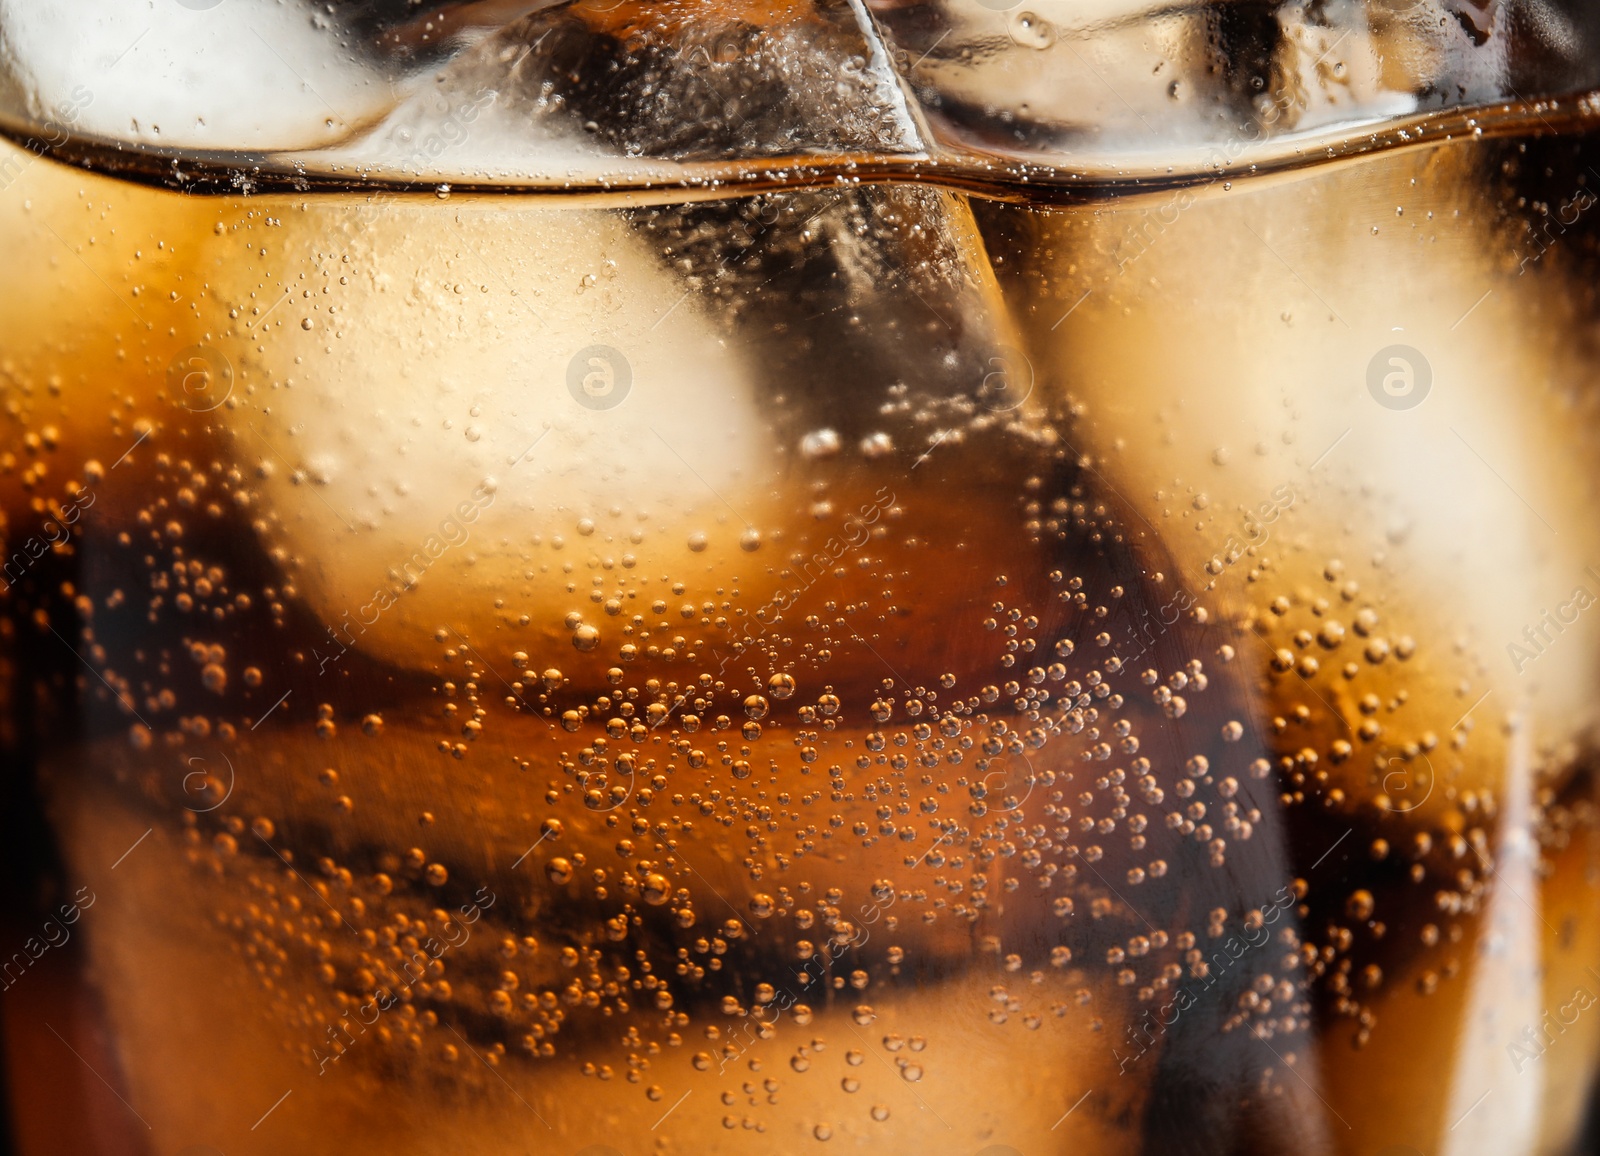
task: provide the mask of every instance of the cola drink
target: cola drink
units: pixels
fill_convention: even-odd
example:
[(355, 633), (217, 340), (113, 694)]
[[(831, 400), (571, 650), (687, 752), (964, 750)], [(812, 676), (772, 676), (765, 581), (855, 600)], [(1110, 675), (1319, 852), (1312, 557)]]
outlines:
[[(1276, 7), (1183, 14), (1154, 80), (1124, 70), (1144, 41), (1016, 6), (828, 5), (746, 15), (594, 5), (338, 10), (332, 24), (392, 72), (387, 97), (340, 79), (343, 109), (253, 129), (239, 100), (225, 156), (170, 112), (119, 127), (136, 94), (69, 99), (49, 135), (11, 123), (0, 222), (18, 273), (4, 285), (3, 692), (17, 883), (0, 973), (22, 1150), (146, 1152), (810, 1152), (828, 1144), (949, 1153), (1576, 1151), (1600, 1054), (1595, 605), (1596, 141), (1588, 99), (1485, 102), (1512, 17), (1463, 7), (1433, 61), (1459, 88), (1404, 115), (1382, 62), (1432, 17), (1370, 9), (1348, 28)], [(261, 26), (316, 84), (321, 31)], [(1045, 82), (1088, 46), (1076, 103)], [(30, 1092), (28, 1069), (56, 1064), (75, 1092)], [(1387, 118), (1381, 133), (1348, 127), (1352, 108)], [(29, 18), (3, 10), (25, 58)]]

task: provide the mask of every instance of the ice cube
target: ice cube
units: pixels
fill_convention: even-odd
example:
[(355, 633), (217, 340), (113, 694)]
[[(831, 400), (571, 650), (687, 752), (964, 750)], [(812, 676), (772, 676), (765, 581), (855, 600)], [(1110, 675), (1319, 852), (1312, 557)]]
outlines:
[[(841, 0), (822, 1), (738, 16), (708, 3), (668, 8), (644, 4), (564, 6), (540, 11), (509, 24), (449, 61), (420, 93), (373, 130), (359, 150), (362, 159), (412, 172), (540, 173), (597, 174), (648, 161), (695, 162), (813, 153), (921, 151), (920, 133), (874, 28), (859, 5)], [(450, 150), (443, 160), (415, 146), (433, 136), (446, 138)], [(472, 130), (453, 140), (460, 126), (451, 122), (469, 121)]]
[(1090, 150), (1109, 153), (1209, 135), (1226, 95), (1206, 32), (1207, 13), (1198, 7), (1174, 6), (1153, 17), (1135, 17), (1126, 5), (1102, 3), (1088, 6), (1063, 0), (1005, 5), (994, 0), (957, 0), (949, 3), (875, 6), (875, 14), (894, 44), (894, 59), (941, 138), (957, 148), (1030, 156), (1080, 154)]
[[(1173, 163), (1175, 147), (1198, 157), (1222, 147), (1229, 162), (1265, 138), (1505, 95), (1506, 36), (1501, 32), (1474, 42), (1431, 0), (1400, 9), (1351, 3), (1312, 5), (1296, 3), (1178, 4), (1156, 9), (1119, 0), (1083, 4), (1061, 0), (950, 0), (909, 4), (884, 1), (871, 6), (893, 45), (893, 58), (944, 145), (1056, 165), (1098, 167), (1118, 157), (1141, 156), (1160, 166)], [(1489, 13), (1482, 19), (1498, 29), (1507, 18)]]
[(110, 0), (67, 3), (54, 0), (3, 0), (0, 16), (6, 30), (5, 78), (13, 113), (79, 135), (164, 148), (231, 150), (317, 149), (338, 141), (388, 111), (395, 99), (388, 80), (366, 53), (352, 47), (336, 23), (301, 6), (260, 0), (164, 0), (158, 3), (126, 4)]
[[(302, 593), (330, 628), (329, 651), (354, 645), (403, 665), (432, 665), (445, 650), (494, 644), (492, 664), (509, 673), (514, 650), (604, 684), (600, 672), (624, 659), (635, 614), (677, 624), (658, 643), (669, 647), (677, 629), (699, 638), (702, 601), (731, 586), (758, 605), (769, 596), (760, 536), (783, 524), (773, 445), (738, 363), (712, 337), (695, 304), (611, 212), (534, 206), (447, 210), (431, 199), (390, 204), (368, 222), (357, 207), (324, 209), (269, 232), (259, 216), (245, 216), (216, 258), (220, 294), (240, 315), (228, 348), (250, 384), (226, 417), (236, 452), (258, 475), (263, 526)], [(222, 259), (242, 243), (273, 246), (270, 267)]]
[[(1389, 1072), (1388, 1092), (1448, 1129), (1482, 1092), (1480, 1076), (1503, 1070), (1507, 1034), (1528, 1021), (1539, 903), (1524, 855), (1532, 821), (1511, 802), (1570, 771), (1559, 754), (1596, 726), (1595, 657), (1569, 619), (1600, 587), (1588, 567), (1598, 548), (1583, 446), (1570, 424), (1595, 420), (1575, 399), (1586, 376), (1558, 331), (1577, 286), (1552, 272), (1541, 282), (1521, 273), (1479, 179), (1493, 157), (1464, 149), (1400, 153), (1311, 179), (1168, 193), (1085, 217), (1035, 215), (996, 246), (1038, 256), (1013, 284), (1029, 300), (1052, 300), (1034, 324), (1054, 328), (1062, 377), (1083, 405), (1082, 448), (1173, 551), (1177, 576), (1219, 615), (1213, 637), (1255, 676), (1271, 756), (1262, 773), (1282, 777), (1295, 858), (1311, 886), (1309, 927), (1350, 914), (1338, 886), (1362, 859), (1403, 855), (1406, 868), (1378, 901), (1379, 921), (1392, 929), (1434, 920), (1444, 889), (1489, 895), (1458, 916), (1466, 944), (1498, 927), (1501, 949), (1484, 954), (1426, 937), (1372, 975), (1373, 994), (1351, 994), (1376, 1022), (1326, 1036), (1323, 1092), (1370, 1146), (1392, 1137), (1360, 1131), (1385, 1115), (1362, 1112), (1372, 1070)], [(1448, 1081), (1418, 1064), (1415, 1043), (1462, 1021)], [(1532, 1123), (1518, 1102), (1483, 1116), (1502, 1148), (1526, 1144)], [(1561, 605), (1568, 621), (1558, 630), (1540, 613)], [(1381, 847), (1361, 835), (1367, 822), (1385, 832)], [(985, 219), (1004, 231), (1009, 210), (995, 208)], [(1347, 1058), (1354, 1037), (1365, 1044), (1359, 1064)], [(1329, 850), (1348, 832), (1351, 850)]]
[[(1531, 686), (1506, 653), (1540, 611), (1587, 581), (1584, 567), (1600, 546), (1582, 508), (1561, 496), (1584, 490), (1581, 465), (1554, 430), (1564, 419), (1559, 391), (1507, 390), (1505, 382), (1567, 381), (1573, 375), (1559, 341), (1535, 338), (1515, 315), (1477, 194), (1472, 157), (1464, 153), (1401, 153), (1310, 182), (1169, 193), (1098, 216), (1084, 233), (1069, 229), (1076, 216), (1034, 218), (1039, 234), (1004, 242), (1015, 252), (1055, 251), (1054, 272), (1018, 283), (1055, 299), (1036, 324), (1060, 324), (1054, 350), (1087, 406), (1083, 433), (1111, 480), (1157, 526), (1181, 517), (1205, 530), (1165, 535), (1179, 562), (1180, 580), (1248, 609), (1265, 641), (1316, 661), (1313, 687), (1356, 729), (1363, 717), (1354, 705), (1369, 689), (1386, 703), (1403, 685), (1413, 688), (1402, 712), (1382, 722), (1396, 744), (1432, 733), (1445, 747), (1476, 698), (1494, 688), (1470, 740), (1487, 748), (1475, 774), (1500, 776), (1498, 724)], [(1541, 716), (1565, 738), (1593, 714), (1590, 655), (1581, 647), (1553, 646), (1525, 671), (1539, 686)], [(1431, 391), (1410, 409), (1375, 401), (1387, 373), (1431, 377)], [(1342, 627), (1303, 651), (1290, 637), (1303, 628), (1314, 639), (1331, 618)], [(1369, 764), (1329, 770), (1365, 782)], [(1286, 614), (1268, 606), (1279, 593), (1290, 604)]]

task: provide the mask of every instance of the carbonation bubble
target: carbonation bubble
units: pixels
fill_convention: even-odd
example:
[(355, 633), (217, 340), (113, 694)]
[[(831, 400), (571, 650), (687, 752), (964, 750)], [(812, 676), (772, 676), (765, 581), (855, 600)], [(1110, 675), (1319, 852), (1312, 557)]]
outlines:
[(837, 432), (829, 428), (808, 432), (801, 440), (800, 447), (803, 455), (813, 459), (829, 457), (838, 453), (841, 447), (841, 439)]
[[(510, 346), (502, 361), (474, 359), (519, 324), (496, 288), (494, 310), (461, 309), (432, 247), (403, 254), (403, 325), (374, 313), (372, 326), (318, 309), (317, 343), (269, 352), (289, 331), (302, 340), (293, 310), (226, 334), (243, 350), (265, 345), (249, 407), (216, 417), (234, 453), (199, 424), (119, 458), (138, 428), (99, 452), (144, 508), (129, 516), (128, 565), (66, 567), (72, 590), (40, 560), (40, 605), (64, 603), (69, 642), (83, 629), (86, 686), (113, 708), (125, 684), (129, 701), (161, 728), (132, 732), (149, 756), (116, 751), (136, 796), (188, 741), (229, 727), (231, 743), (285, 690), (279, 666), (370, 593), (370, 577), (408, 583), (431, 558), (415, 553), (445, 511), (474, 492), (467, 468), (502, 470), (509, 481), (478, 516), (450, 523), (435, 568), (247, 740), (256, 765), (233, 812), (193, 819), (186, 831), (200, 875), (228, 868), (220, 880), (198, 878), (266, 984), (274, 1023), (321, 1027), (387, 983), (443, 917), (475, 918), (460, 902), (482, 883), (503, 894), (449, 957), (358, 1043), (340, 1081), (348, 1090), (369, 1077), (418, 1090), (418, 1108), (451, 1082), (433, 1079), (446, 1046), (536, 1084), (570, 1124), (648, 1147), (786, 1149), (799, 1135), (828, 1139), (839, 1113), (841, 1147), (871, 1145), (859, 1103), (871, 1122), (902, 1101), (907, 1123), (917, 1107), (889, 1084), (925, 1082), (924, 1040), (906, 1038), (943, 1009), (962, 1013), (939, 1028), (954, 1059), (942, 1079), (994, 1046), (995, 1070), (965, 1090), (1038, 1079), (1073, 1097), (1039, 1111), (981, 1111), (974, 1130), (919, 1142), (931, 1150), (967, 1154), (999, 1138), (1021, 1144), (1030, 1118), (1042, 1119), (1032, 1156), (1052, 1148), (1047, 1128), (1090, 1086), (1099, 1086), (1114, 1043), (1147, 1006), (1204, 982), (1239, 921), (1260, 928), (1273, 889), (1287, 879), (1302, 893), (1272, 928), (1272, 947), (1235, 965), (1215, 991), (1260, 1088), (1214, 1089), (1223, 1128), (1234, 1113), (1249, 1141), (1255, 1113), (1283, 1110), (1306, 1090), (1251, 1037), (1258, 1029), (1294, 1061), (1323, 1045), (1318, 1008), (1364, 1015), (1357, 987), (1409, 988), (1420, 969), (1398, 945), (1441, 948), (1425, 962), (1438, 969), (1441, 996), (1479, 982), (1475, 941), (1493, 895), (1483, 864), (1502, 849), (1513, 785), (1499, 788), (1502, 737), (1492, 721), (1512, 697), (1504, 689), (1476, 714), (1474, 732), (1462, 713), (1490, 686), (1480, 658), (1496, 658), (1498, 620), (1460, 616), (1470, 637), (1453, 652), (1432, 605), (1452, 600), (1405, 588), (1402, 542), (1366, 535), (1362, 504), (1417, 507), (1416, 495), (1383, 479), (1383, 455), (1351, 456), (1359, 437), (1329, 452), (1328, 492), (1347, 494), (1321, 527), (1308, 501), (1275, 526), (1269, 546), (1260, 483), (1289, 476), (1330, 446), (1300, 403), (1259, 415), (1259, 436), (1276, 443), (1281, 419), (1305, 434), (1282, 458), (1218, 468), (1231, 414), (1190, 411), (1094, 383), (1125, 360), (1093, 351), (1081, 397), (1004, 416), (972, 404), (988, 354), (1015, 324), (1048, 344), (1046, 319), (971, 308), (954, 295), (919, 299), (906, 288), (925, 265), (953, 285), (990, 276), (1061, 296), (1074, 287), (1064, 264), (1053, 283), (1044, 253), (1087, 262), (1097, 247), (1068, 241), (1018, 205), (983, 207), (969, 233), (939, 221), (962, 198), (933, 190), (872, 189), (862, 212), (800, 189), (791, 199), (806, 216), (804, 246), (765, 220), (734, 251), (719, 233), (792, 195), (779, 189), (735, 204), (626, 212), (624, 239), (648, 240), (648, 261), (671, 266), (671, 280), (718, 280), (717, 337), (732, 347), (792, 322), (795, 349), (741, 356), (735, 378), (718, 376), (676, 340), (704, 310), (676, 312), (671, 327), (646, 328), (683, 287), (654, 312), (628, 305), (620, 288), (648, 271), (625, 269), (609, 289), (599, 260), (553, 266), (559, 285), (587, 275), (585, 310), (646, 319), (630, 339), (643, 383), (654, 342), (709, 393), (652, 417), (706, 417), (698, 442), (668, 427), (563, 419), (535, 449), (536, 415), (499, 446), (497, 428), (517, 425), (520, 406), (499, 407), (483, 393), (481, 415), (467, 393), (557, 339)], [(436, 348), (452, 388), (363, 400), (342, 387), (346, 371), (364, 359), (342, 355), (318, 368), (322, 340), (365, 332), (366, 353), (386, 363), (388, 343), (403, 356)], [(1182, 1063), (1147, 1056), (1123, 1089), (1123, 1119), (1109, 1123), (1080, 1110), (1059, 1131), (1091, 1126), (1088, 1145), (1138, 1147), (1162, 1130), (1139, 1118), (1149, 1102), (1156, 1118), (1184, 1097)], [(652, 22), (593, 3), (580, 18), (556, 9), (533, 15), (480, 63), (517, 61), (531, 77), (550, 55), (532, 43), (552, 26), (557, 57), (572, 57), (585, 37), (608, 38)], [(1444, 815), (1378, 811), (1371, 790), (1402, 781), (1388, 755), (1439, 750), (1439, 774), (1455, 784)], [(262, 287), (339, 273), (342, 227), (301, 255), (302, 268), (255, 269), (229, 293), (258, 317), (272, 306)], [(794, 262), (832, 251), (810, 270), (852, 299), (838, 318), (788, 309)], [(18, 461), (23, 506), (45, 500), (88, 451)], [(159, 631), (147, 653), (125, 628), (157, 591), (129, 581), (138, 556), (162, 580)], [(1005, 29), (956, 19), (945, 62), (977, 46), (1000, 51)], [(1220, 549), (1218, 599), (1209, 631), (1186, 586)], [(562, 307), (554, 290), (536, 299), (546, 238), (519, 247), (539, 259), (509, 263), (541, 312)], [(742, 30), (711, 45), (717, 69), (774, 41)], [(1581, 861), (1582, 826), (1565, 827), (1561, 799), (1516, 835), (1570, 834)], [(693, 1129), (728, 1113), (754, 1144), (707, 1144)], [(1143, 341), (1134, 298), (1099, 346)], [(165, 650), (179, 653), (179, 681), (207, 703), (167, 702)], [(1321, 530), (1344, 537), (1355, 562), (1323, 572)], [(351, 733), (365, 710), (395, 720), (384, 744)], [(329, 697), (328, 742), (317, 746), (305, 698)], [(799, 1049), (781, 1020), (821, 1028), (832, 1042)], [(1171, 273), (1184, 239), (1168, 239), (1140, 258)], [(743, 295), (737, 275), (758, 269), (753, 285), (773, 278), (772, 306)], [(1101, 455), (1122, 456), (1127, 496), (1110, 495)], [(351, 281), (384, 277), (359, 246), (348, 255)], [(359, 566), (334, 528), (339, 518), (361, 523)], [(266, 471), (299, 473), (293, 494), (266, 494)], [(1581, 645), (1565, 640), (1540, 661), (1540, 682)], [(1184, 1019), (1182, 1029), (1204, 1058), (1206, 1034), (1221, 1026)], [(290, 859), (338, 907), (328, 911), (287, 869)], [(1530, 753), (1563, 739), (1550, 723), (1527, 735)], [(887, 1152), (916, 1147), (920, 1126), (879, 1141)], [(104, 866), (138, 831), (88, 849)], [(848, 1003), (871, 987), (885, 1000), (884, 1030), (870, 1005)], [(296, 1127), (299, 1093), (264, 1128)], [(160, 472), (158, 488), (142, 495), (127, 469)], [(151, 847), (137, 851), (117, 874), (152, 870)], [(1019, 12), (1024, 34), (1044, 34), (1043, 9)], [(42, 402), (46, 386), (12, 390), (24, 411)], [(1573, 798), (1586, 789), (1590, 758), (1573, 763)], [(669, 1116), (696, 1073), (719, 1072)], [(874, 16), (897, 20), (920, 6), (872, 5)], [(213, 497), (226, 520), (197, 539)], [(1381, 881), (1390, 923), (1385, 943), (1374, 894)], [(163, 523), (184, 517), (181, 559)], [(1483, 460), (1518, 461), (1507, 445), (1487, 445)], [(341, 414), (379, 414), (316, 436)], [(1426, 858), (1414, 839), (1431, 830), (1441, 853)], [(473, 418), (423, 404), (435, 391)], [(1231, 382), (1258, 375), (1203, 359)], [(1313, 655), (1325, 662), (1320, 678), (1295, 679)], [(884, 236), (903, 226), (915, 243), (884, 247)], [(420, 819), (428, 853), (406, 854)], [(784, 590), (801, 601), (768, 624)], [(365, 432), (386, 456), (355, 456)], [(569, 228), (590, 210), (549, 210)], [(1278, 653), (1290, 677), (1278, 680), (1266, 664)], [(213, 634), (229, 641), (226, 659), (211, 656)], [(1229, 904), (1208, 929), (1204, 913), (1218, 901)], [(992, 252), (1026, 236), (1026, 253)], [(302, 979), (328, 985), (311, 1003)], [(833, 367), (865, 366), (861, 383)], [(806, 1082), (771, 1077), (820, 1069)], [(1412, 918), (1438, 918), (1419, 938)], [(518, 871), (505, 866), (520, 853), (533, 862)], [(1196, 497), (1196, 485), (1219, 490), (1215, 498)]]

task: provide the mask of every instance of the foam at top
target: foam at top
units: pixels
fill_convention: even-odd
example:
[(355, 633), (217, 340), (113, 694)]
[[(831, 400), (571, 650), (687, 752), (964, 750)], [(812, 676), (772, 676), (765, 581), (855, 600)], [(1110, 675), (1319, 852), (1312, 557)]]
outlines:
[(1123, 0), (830, 0), (720, 8), (705, 1), (565, 3), (507, 2), (422, 6), (251, 0), (0, 0), (0, 114), (12, 128), (131, 144), (178, 154), (255, 153), (303, 171), (473, 183), (598, 184), (667, 180), (750, 159), (907, 158), (1083, 171), (1114, 164), (1136, 167), (1193, 166), (1207, 149), (1232, 164), (1257, 142), (1348, 130), (1419, 112), (1571, 91), (1600, 83), (1600, 19), (1573, 2), (1437, 0), (1136, 4)]

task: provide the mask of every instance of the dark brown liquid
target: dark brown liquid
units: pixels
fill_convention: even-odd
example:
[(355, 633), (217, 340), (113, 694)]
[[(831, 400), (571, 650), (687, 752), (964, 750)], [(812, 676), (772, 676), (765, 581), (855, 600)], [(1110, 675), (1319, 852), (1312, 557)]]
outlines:
[[(1069, 206), (1029, 186), (883, 183), (638, 208), (509, 195), (379, 201), (335, 189), (192, 198), (42, 160), (26, 168), (2, 211), (24, 274), (6, 288), (8, 743), (50, 820), (52, 910), (91, 890), (78, 924), (106, 1014), (113, 1083), (160, 1153), (200, 1144), (233, 1151), (807, 1150), (823, 1140), (942, 1151), (1372, 1151), (1569, 1142), (1584, 1111), (1600, 1020), (1573, 1002), (1596, 989), (1593, 576), (1593, 139), (1572, 131), (1535, 136), (1516, 112), (1477, 139), (1286, 170), (1276, 179), (1126, 197), (1112, 184)], [(1432, 393), (1414, 409), (1380, 402), (1367, 368), (1391, 344), (1427, 362)]]

